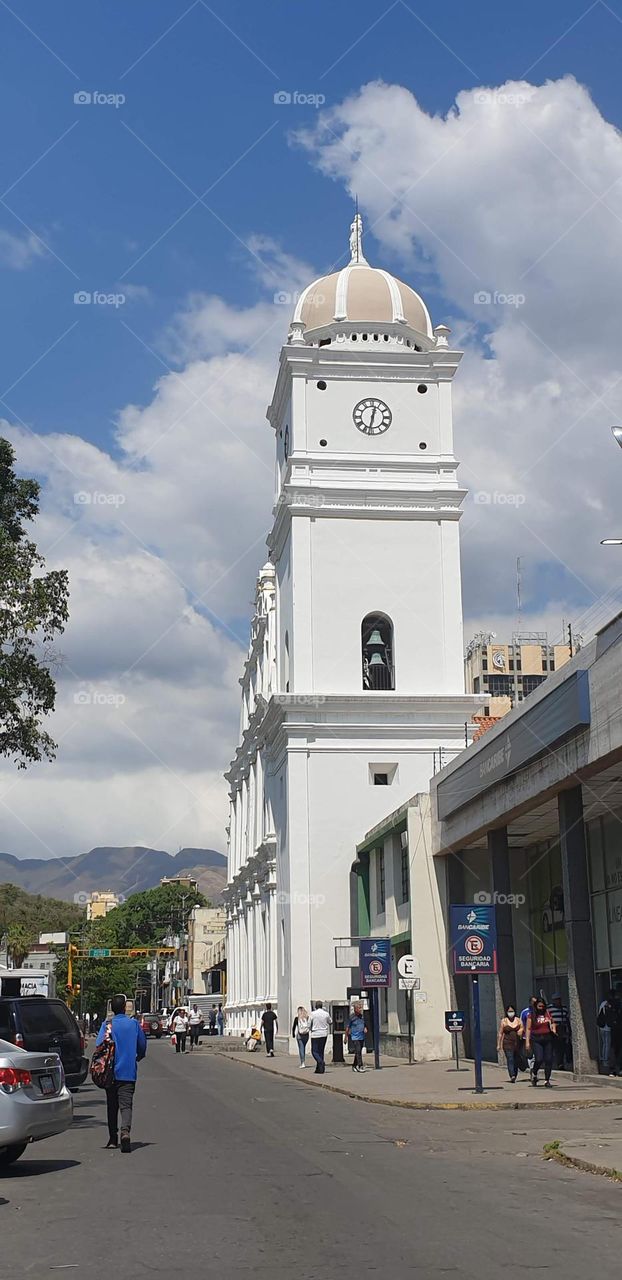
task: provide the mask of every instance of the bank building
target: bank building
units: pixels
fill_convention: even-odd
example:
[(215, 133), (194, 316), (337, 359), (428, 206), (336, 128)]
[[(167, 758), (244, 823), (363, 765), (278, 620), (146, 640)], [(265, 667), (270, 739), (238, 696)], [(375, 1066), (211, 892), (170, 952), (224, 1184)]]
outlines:
[[(259, 1018), (266, 1000), (277, 1010), (281, 1035), (288, 1036), (297, 1005), (343, 999), (350, 972), (336, 967), (336, 943), (350, 934), (353, 857), (363, 834), (414, 795), (427, 793), (434, 769), (449, 762), (470, 742), (472, 716), (482, 699), (465, 694), (458, 524), (466, 491), (459, 486), (452, 431), (452, 383), (462, 355), (451, 347), (448, 327), (433, 325), (424, 301), (412, 287), (364, 259), (361, 219), (357, 214), (351, 226), (348, 265), (309, 284), (296, 303), (267, 415), (275, 446), (274, 519), (268, 541), (268, 559), (259, 573), (250, 644), (243, 672), (239, 745), (226, 776), (230, 791), (227, 905), (227, 1031), (241, 1034)], [(447, 965), (437, 886), (431, 884), (429, 865), (424, 857), (410, 866), (411, 894), (419, 902), (422, 936), (412, 945), (425, 948), (430, 966), (446, 975)]]

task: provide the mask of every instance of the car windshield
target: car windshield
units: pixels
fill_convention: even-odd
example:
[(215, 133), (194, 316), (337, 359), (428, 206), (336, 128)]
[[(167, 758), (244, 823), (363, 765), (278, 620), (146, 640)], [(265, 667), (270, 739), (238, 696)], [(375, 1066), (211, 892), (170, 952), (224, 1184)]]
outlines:
[(66, 1032), (77, 1029), (77, 1025), (63, 1005), (44, 1001), (34, 1000), (31, 1002), (26, 1000), (20, 1004), (20, 1019), (23, 1031), (26, 1035), (43, 1032)]

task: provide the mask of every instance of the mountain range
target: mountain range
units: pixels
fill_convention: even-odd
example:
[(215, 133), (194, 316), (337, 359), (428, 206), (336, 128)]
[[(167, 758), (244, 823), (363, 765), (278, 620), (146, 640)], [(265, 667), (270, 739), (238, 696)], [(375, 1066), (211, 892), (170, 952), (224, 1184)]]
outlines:
[(123, 847), (96, 847), (86, 853), (64, 859), (21, 859), (0, 851), (0, 882), (9, 882), (29, 892), (68, 901), (85, 902), (87, 895), (94, 891), (109, 890), (125, 896), (157, 886), (164, 876), (191, 875), (198, 883), (199, 889), (215, 906), (219, 901), (226, 882), (226, 857), (221, 853), (211, 849), (185, 848), (173, 856), (164, 851), (140, 846)]

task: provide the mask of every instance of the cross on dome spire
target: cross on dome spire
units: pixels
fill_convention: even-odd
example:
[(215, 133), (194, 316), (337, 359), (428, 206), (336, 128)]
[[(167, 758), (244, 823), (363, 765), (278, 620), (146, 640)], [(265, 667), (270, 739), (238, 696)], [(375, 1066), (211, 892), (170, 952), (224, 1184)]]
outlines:
[(358, 201), (357, 199), (355, 215), (350, 227), (350, 238), (349, 242), (351, 257), (351, 264), (362, 264), (367, 265), (363, 252), (362, 245), (363, 226), (362, 219), (358, 211)]

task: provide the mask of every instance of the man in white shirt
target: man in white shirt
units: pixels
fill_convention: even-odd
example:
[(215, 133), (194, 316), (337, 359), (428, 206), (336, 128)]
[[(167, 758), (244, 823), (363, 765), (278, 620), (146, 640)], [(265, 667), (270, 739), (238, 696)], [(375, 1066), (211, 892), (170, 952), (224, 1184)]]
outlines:
[(325, 1070), (324, 1056), (327, 1039), (332, 1022), (330, 1015), (323, 1007), (322, 1001), (318, 1001), (309, 1019), (309, 1027), (311, 1042), (311, 1051), (316, 1063), (315, 1074), (324, 1074)]

